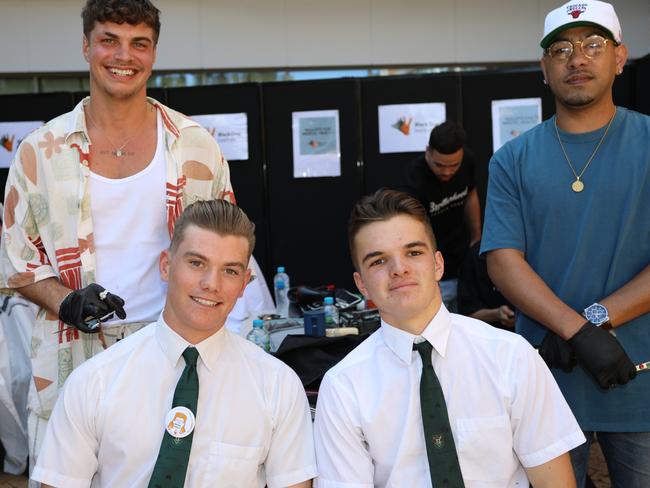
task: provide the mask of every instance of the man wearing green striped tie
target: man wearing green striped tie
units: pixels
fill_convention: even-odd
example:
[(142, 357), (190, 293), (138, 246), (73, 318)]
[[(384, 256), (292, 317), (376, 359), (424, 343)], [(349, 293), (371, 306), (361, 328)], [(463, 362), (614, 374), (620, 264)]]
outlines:
[(177, 488), (204, 487), (308, 488), (316, 474), (310, 414), (304, 390), (296, 374), (283, 363), (223, 327), (226, 318), (251, 277), (247, 265), (254, 246), (254, 226), (241, 209), (223, 200), (199, 201), (187, 207), (175, 226), (171, 246), (160, 255), (160, 272), (168, 286), (166, 303), (160, 319), (83, 364), (70, 376), (52, 414), (32, 479), (49, 486), (64, 488), (93, 487)]

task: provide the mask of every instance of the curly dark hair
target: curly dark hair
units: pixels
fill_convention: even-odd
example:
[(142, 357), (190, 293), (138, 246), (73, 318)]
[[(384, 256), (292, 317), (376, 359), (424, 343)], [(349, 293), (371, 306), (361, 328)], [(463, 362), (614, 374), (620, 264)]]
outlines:
[(428, 146), (430, 150), (435, 150), (442, 154), (452, 154), (463, 148), (466, 138), (466, 134), (463, 128), (453, 121), (446, 121), (435, 127), (431, 132)]
[(143, 23), (151, 28), (154, 32), (154, 43), (158, 41), (161, 26), (159, 17), (160, 11), (148, 0), (87, 0), (86, 4), (82, 10), (81, 16), (83, 21), (83, 33), (88, 40), (90, 33), (94, 27), (96, 22), (102, 23), (107, 22), (113, 22), (118, 24), (127, 23), (133, 25)]

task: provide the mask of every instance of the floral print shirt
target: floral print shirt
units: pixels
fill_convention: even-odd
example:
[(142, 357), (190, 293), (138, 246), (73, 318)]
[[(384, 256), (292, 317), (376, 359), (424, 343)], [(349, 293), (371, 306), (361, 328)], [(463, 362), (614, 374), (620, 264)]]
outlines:
[[(19, 288), (53, 276), (70, 289), (79, 289), (95, 281), (95, 255), (88, 180), (92, 164), (90, 145), (84, 113), (87, 97), (71, 111), (52, 120), (24, 139), (11, 166), (6, 186), (4, 218), (0, 248), (0, 287), (7, 289)], [(184, 207), (199, 199), (226, 199), (235, 204), (227, 162), (214, 138), (198, 123), (150, 98), (149, 102), (161, 113), (164, 129), (163, 141), (166, 152), (166, 214), (170, 238), (177, 218)], [(47, 420), (63, 382), (76, 366), (101, 350), (96, 334), (85, 334), (60, 322), (57, 316), (41, 309), (34, 325), (32, 343), (32, 365), (37, 397), (31, 398), (29, 407), (41, 417)], [(133, 210), (120, 209), (116, 201), (116, 213)]]

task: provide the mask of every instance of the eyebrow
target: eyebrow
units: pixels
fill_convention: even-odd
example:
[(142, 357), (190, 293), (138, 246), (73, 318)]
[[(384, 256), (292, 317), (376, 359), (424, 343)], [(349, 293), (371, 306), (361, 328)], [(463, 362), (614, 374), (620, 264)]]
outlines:
[(462, 159), (456, 162), (452, 162), (448, 163), (442, 162), (436, 160), (432, 160), (433, 164), (437, 165), (435, 166), (448, 167), (453, 167), (458, 166), (462, 164)]
[[(148, 42), (153, 43), (152, 39), (146, 36), (138, 36), (140, 37), (135, 37), (130, 39), (130, 42), (140, 42), (144, 41)], [(99, 33), (99, 35), (103, 35), (109, 37), (113, 39), (119, 39), (118, 35), (109, 31), (104, 31)]]
[[(427, 247), (426, 242), (422, 241), (413, 241), (403, 246), (404, 249), (410, 249), (418, 247)], [(363, 258), (361, 262), (364, 263), (369, 259), (383, 255), (385, 253), (382, 251), (373, 251), (366, 254)]]
[(207, 261), (207, 258), (201, 254), (193, 251), (188, 251), (184, 253), (183, 257), (187, 258), (194, 257)]
[(416, 247), (427, 247), (427, 243), (423, 241), (414, 241), (410, 243), (409, 243), (404, 246), (404, 248), (409, 249)]
[(384, 253), (381, 251), (374, 251), (365, 255), (362, 260), (362, 263), (364, 263), (369, 259), (382, 255)]
[[(189, 251), (184, 254), (184, 258), (196, 258), (200, 259), (204, 261), (209, 261), (209, 259), (203, 255), (197, 252)], [(223, 267), (236, 267), (245, 270), (247, 266), (241, 262), (235, 261), (223, 263)]]

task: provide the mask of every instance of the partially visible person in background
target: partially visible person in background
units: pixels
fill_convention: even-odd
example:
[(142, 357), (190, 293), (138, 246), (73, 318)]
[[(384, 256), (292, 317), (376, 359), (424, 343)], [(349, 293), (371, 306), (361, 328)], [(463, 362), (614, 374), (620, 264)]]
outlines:
[(418, 199), (427, 210), (433, 230), (438, 238), (438, 247), (445, 260), (445, 273), (440, 283), (443, 302), (450, 311), (457, 312), (457, 280), (459, 269), (469, 247), (481, 239), (481, 216), (480, 205), (475, 182), (475, 170), (476, 162), (473, 153), (465, 146), (466, 134), (463, 128), (454, 122), (447, 121), (435, 127), (431, 132), (428, 145), (424, 153), (406, 165), (403, 182), (399, 189)]
[(512, 306), (495, 287), (488, 274), (486, 261), (484, 256), (479, 255), (480, 241), (471, 247), (461, 266), (458, 278), (458, 313), (478, 319), (500, 328), (514, 330), (515, 322), (515, 313)]
[[(0, 441), (5, 451), (4, 455), (3, 472), (18, 475), (24, 474), (28, 461), (27, 410), (28, 393), (31, 380), (30, 348), (31, 327), (36, 317), (37, 306), (18, 295), (0, 295)], [(0, 203), (0, 226), (4, 208)]]

